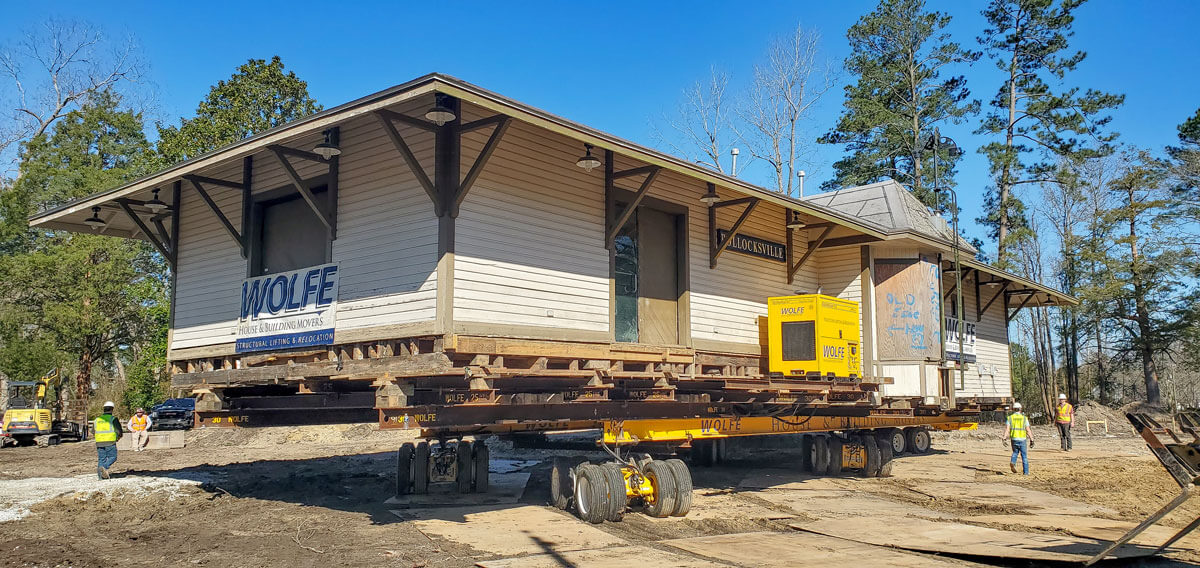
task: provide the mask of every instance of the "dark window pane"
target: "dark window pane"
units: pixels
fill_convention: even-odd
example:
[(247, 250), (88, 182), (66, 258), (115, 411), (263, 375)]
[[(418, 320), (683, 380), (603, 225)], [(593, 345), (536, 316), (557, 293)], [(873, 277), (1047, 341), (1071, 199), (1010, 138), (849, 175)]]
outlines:
[(619, 233), (614, 242), (615, 320), (615, 340), (621, 342), (637, 342), (639, 338), (638, 329), (638, 249), (636, 235), (636, 219), (631, 219)]
[(260, 260), (259, 274), (277, 273), (324, 264), (327, 258), (328, 232), (317, 216), (303, 199), (297, 197), (261, 205)]

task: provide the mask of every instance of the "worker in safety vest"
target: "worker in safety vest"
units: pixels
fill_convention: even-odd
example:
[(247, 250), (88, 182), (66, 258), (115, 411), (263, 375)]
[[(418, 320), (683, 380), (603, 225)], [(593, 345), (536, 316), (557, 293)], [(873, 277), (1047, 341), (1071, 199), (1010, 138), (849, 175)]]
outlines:
[(1065, 394), (1059, 394), (1058, 399), (1058, 404), (1056, 408), (1056, 422), (1060, 435), (1061, 451), (1070, 451), (1072, 447), (1071, 429), (1073, 425), (1074, 415), (1074, 407), (1069, 403)]
[(1029, 474), (1028, 451), (1033, 445), (1033, 441), (1029, 420), (1021, 411), (1022, 404), (1016, 401), (1013, 405), (1013, 413), (1008, 416), (1005, 437), (1006, 444), (1011, 443), (1012, 455), (1010, 462), (1010, 470), (1016, 474), (1016, 461), (1019, 455), (1022, 461), (1024, 476)]
[(133, 435), (133, 447), (134, 451), (139, 452), (143, 450), (148, 440), (149, 429), (152, 425), (152, 421), (150, 417), (145, 414), (144, 408), (140, 407), (136, 409), (136, 414), (130, 418), (128, 424), (129, 428)]
[(92, 428), (98, 456), (97, 474), (100, 479), (110, 479), (110, 469), (117, 459), (117, 451), (116, 444), (123, 434), (120, 422), (112, 415), (115, 407), (114, 402), (106, 401), (103, 407), (103, 413), (92, 421)]

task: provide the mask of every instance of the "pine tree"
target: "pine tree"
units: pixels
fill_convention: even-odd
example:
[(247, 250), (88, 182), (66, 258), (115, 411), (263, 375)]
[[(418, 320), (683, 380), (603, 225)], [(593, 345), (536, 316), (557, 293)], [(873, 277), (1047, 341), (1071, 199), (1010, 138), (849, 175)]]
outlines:
[[(824, 189), (865, 184), (891, 177), (905, 184), (927, 205), (935, 206), (936, 198), (926, 174), (934, 157), (922, 149), (935, 124), (959, 123), (965, 116), (978, 112), (979, 102), (968, 100), (970, 95), (964, 76), (942, 77), (942, 70), (951, 64), (976, 60), (981, 54), (962, 49), (944, 30), (951, 20), (948, 14), (926, 10), (924, 0), (882, 0), (875, 11), (863, 16), (846, 32), (853, 50), (845, 63), (847, 69), (858, 76), (858, 81), (846, 87), (845, 109), (836, 127), (820, 139), (822, 143), (845, 144), (850, 154), (834, 164), (835, 177), (823, 185)], [(939, 185), (952, 186), (955, 157), (939, 156)]]
[(1195, 325), (1195, 302), (1187, 293), (1187, 282), (1194, 270), (1193, 253), (1181, 238), (1183, 232), (1177, 216), (1170, 214), (1176, 202), (1169, 186), (1167, 164), (1145, 152), (1129, 152), (1107, 186), (1112, 199), (1111, 207), (1101, 215), (1105, 233), (1104, 242), (1094, 252), (1099, 265), (1091, 276), (1092, 284), (1080, 290), (1080, 297), (1100, 311), (1108, 332), (1121, 340), (1113, 347), (1123, 359), (1137, 362), (1141, 367), (1148, 404), (1160, 405), (1159, 369), (1155, 358), (1163, 354)]
[[(1027, 183), (1053, 182), (1052, 172), (1058, 158), (1084, 155), (1102, 150), (1116, 137), (1101, 130), (1112, 119), (1103, 113), (1123, 103), (1124, 96), (1071, 87), (1061, 91), (1053, 90), (1049, 82), (1060, 82), (1087, 56), (1083, 51), (1067, 52), (1075, 10), (1085, 0), (992, 0), (983, 12), (989, 26), (978, 40), (999, 69), (1005, 73), (1005, 80), (990, 104), (993, 108), (977, 132), (1004, 138), (983, 146), (980, 151), (988, 157), (995, 184), (985, 200), (985, 216), (978, 221), (990, 228), (992, 237), (997, 241), (997, 266), (1008, 267), (1012, 262), (1011, 244), (1027, 225), (1024, 205), (1014, 194), (1014, 187)], [(1074, 136), (1087, 137), (1087, 145)]]

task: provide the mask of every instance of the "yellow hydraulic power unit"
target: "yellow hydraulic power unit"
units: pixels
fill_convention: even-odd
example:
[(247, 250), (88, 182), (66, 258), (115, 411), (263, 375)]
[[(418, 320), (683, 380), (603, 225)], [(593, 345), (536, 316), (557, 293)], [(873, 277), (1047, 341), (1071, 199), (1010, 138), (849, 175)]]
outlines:
[(768, 330), (769, 372), (791, 376), (820, 376), (861, 377), (861, 368), (859, 303), (818, 294), (793, 296), (768, 298)]

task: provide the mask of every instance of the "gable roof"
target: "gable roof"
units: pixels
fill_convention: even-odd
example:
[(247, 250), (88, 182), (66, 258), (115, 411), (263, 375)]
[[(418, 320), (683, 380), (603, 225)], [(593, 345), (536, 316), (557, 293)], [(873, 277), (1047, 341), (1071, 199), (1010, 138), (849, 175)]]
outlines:
[[(833, 211), (848, 215), (886, 235), (910, 235), (928, 238), (951, 247), (955, 238), (952, 230), (945, 219), (928, 208), (900, 183), (889, 179), (881, 182), (836, 190), (804, 197), (802, 201)], [(959, 249), (973, 256), (978, 250), (959, 237), (958, 242)]]
[[(608, 149), (643, 162), (681, 173), (694, 179), (754, 197), (879, 238), (887, 237), (841, 212), (811, 204), (613, 135), (555, 115), (447, 75), (432, 73), (413, 80), (270, 129), (172, 166), (137, 180), (78, 199), (31, 217), (30, 225), (56, 229), (91, 232), (82, 222), (91, 207), (140, 193), (147, 194), (149, 190), (205, 168), (239, 159), (273, 144), (284, 144), (303, 136), (312, 134), (370, 112), (435, 92), (447, 94), (469, 103), (604, 149)], [(701, 185), (697, 190), (697, 196), (704, 192)]]

